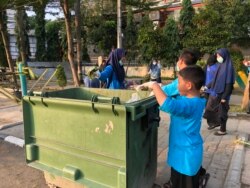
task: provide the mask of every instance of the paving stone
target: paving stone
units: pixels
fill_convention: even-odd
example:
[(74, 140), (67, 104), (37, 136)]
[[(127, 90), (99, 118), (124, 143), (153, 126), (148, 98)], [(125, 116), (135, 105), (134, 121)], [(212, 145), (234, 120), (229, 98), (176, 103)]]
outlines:
[(242, 176), (241, 180), (243, 184), (245, 184), (250, 185), (250, 148), (247, 148), (245, 152), (244, 164), (243, 167)]
[(238, 128), (238, 131), (244, 133), (250, 134), (250, 125), (249, 121), (250, 123), (249, 119), (245, 120), (243, 119), (241, 120), (240, 120)]
[[(238, 143), (235, 147), (230, 165), (228, 169), (228, 173), (225, 182), (224, 187), (227, 188), (234, 188), (232, 187), (240, 188), (241, 186), (241, 174), (243, 163), (244, 156), (245, 154), (244, 150), (244, 146), (239, 144)], [(246, 137), (246, 136), (247, 135), (243, 136)]]
[(218, 179), (214, 177), (210, 177), (210, 178), (207, 184), (206, 188), (222, 188), (223, 184), (223, 181), (220, 179)]
[(240, 120), (238, 119), (228, 119), (227, 126), (227, 130), (229, 130), (231, 132), (236, 132), (238, 129), (239, 124)]

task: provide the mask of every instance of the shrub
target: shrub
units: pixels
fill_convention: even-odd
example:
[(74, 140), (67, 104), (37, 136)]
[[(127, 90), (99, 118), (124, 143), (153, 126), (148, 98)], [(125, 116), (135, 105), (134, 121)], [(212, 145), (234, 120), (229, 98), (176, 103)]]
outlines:
[(56, 76), (58, 85), (63, 88), (64, 87), (67, 85), (67, 81), (64, 69), (61, 65), (58, 65), (56, 70), (56, 74), (55, 74)]
[(241, 70), (245, 71), (246, 68), (245, 67), (242, 62), (244, 58), (243, 55), (240, 50), (232, 49), (230, 49), (230, 51), (231, 59), (232, 59), (236, 74), (239, 72), (237, 71), (243, 71)]

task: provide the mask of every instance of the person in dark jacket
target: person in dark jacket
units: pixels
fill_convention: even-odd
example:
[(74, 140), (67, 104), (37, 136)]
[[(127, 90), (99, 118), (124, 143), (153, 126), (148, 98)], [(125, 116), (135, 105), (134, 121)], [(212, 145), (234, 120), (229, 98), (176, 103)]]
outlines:
[(218, 136), (227, 134), (226, 129), (226, 125), (228, 117), (229, 103), (230, 97), (232, 93), (233, 87), (235, 80), (235, 73), (232, 61), (229, 52), (226, 48), (222, 48), (216, 51), (216, 58), (219, 65), (212, 82), (209, 88), (210, 92), (210, 93), (205, 111), (204, 116), (207, 120), (208, 124), (208, 129), (210, 130), (215, 128), (216, 127), (220, 126), (220, 130), (214, 133)]
[(160, 63), (156, 60), (155, 59), (151, 62), (153, 63), (150, 63), (149, 69), (150, 79), (151, 81), (155, 81), (160, 84), (161, 84), (161, 67)]

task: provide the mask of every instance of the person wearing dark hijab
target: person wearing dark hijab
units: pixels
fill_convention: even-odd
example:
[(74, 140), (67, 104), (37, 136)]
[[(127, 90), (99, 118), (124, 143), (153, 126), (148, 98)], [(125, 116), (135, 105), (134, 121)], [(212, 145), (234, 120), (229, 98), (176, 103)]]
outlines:
[(102, 72), (97, 71), (97, 75), (98, 79), (102, 81), (107, 83), (107, 88), (112, 89), (124, 89), (125, 71), (123, 65), (124, 60), (125, 62), (125, 50), (121, 48), (117, 48), (119, 49), (114, 49), (110, 54), (108, 59)]
[(227, 134), (226, 129), (226, 125), (228, 117), (229, 103), (230, 97), (232, 93), (233, 87), (235, 80), (235, 73), (232, 61), (229, 53), (227, 49), (226, 48), (222, 48), (216, 51), (216, 58), (219, 65), (214, 77), (213, 81), (209, 89), (211, 90), (208, 100), (204, 115), (204, 118), (206, 118), (209, 126), (208, 129), (210, 130), (215, 128), (216, 127), (220, 126), (220, 130), (214, 133), (218, 136)]

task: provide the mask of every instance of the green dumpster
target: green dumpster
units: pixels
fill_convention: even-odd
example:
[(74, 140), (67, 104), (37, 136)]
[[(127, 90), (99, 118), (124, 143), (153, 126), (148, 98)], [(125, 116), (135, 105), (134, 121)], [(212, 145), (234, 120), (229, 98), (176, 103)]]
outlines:
[(159, 112), (157, 103), (154, 96), (149, 97), (149, 91), (143, 91), (137, 92), (130, 90), (114, 90), (83, 88), (74, 88), (59, 91), (47, 92), (37, 95), (33, 94), (30, 96), (23, 97), (23, 108), (25, 139), (26, 160), (29, 166), (39, 169), (56, 177), (61, 177), (77, 184), (92, 188), (112, 187), (125, 188), (143, 188), (152, 187), (156, 176), (157, 162), (157, 132), (159, 124)]

